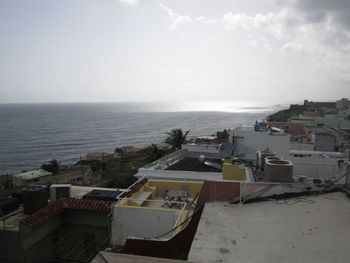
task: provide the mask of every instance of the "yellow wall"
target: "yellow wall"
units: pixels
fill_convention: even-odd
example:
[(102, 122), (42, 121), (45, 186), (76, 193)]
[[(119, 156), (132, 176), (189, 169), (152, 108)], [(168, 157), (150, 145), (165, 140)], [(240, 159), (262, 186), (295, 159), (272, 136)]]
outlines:
[[(187, 181), (165, 180), (155, 180), (149, 179), (147, 183), (141, 187), (138, 191), (132, 194), (129, 198), (132, 199), (145, 199), (145, 200), (149, 199), (151, 200), (156, 198), (156, 196), (161, 194), (161, 189), (169, 191), (170, 190), (181, 190), (186, 189), (191, 197), (193, 197), (200, 192), (203, 182), (193, 181)], [(119, 202), (117, 206), (143, 206), (138, 200), (132, 200), (124, 199)]]
[(222, 172), (223, 174), (223, 180), (238, 180), (245, 181), (246, 179), (246, 171), (244, 166), (241, 167), (237, 165), (232, 165), (234, 164), (226, 162), (224, 163), (223, 164)]

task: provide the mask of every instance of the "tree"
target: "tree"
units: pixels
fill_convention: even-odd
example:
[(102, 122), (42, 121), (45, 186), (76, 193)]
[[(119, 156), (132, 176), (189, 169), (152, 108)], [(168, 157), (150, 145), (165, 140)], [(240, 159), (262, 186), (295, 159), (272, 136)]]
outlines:
[(120, 155), (118, 156), (124, 156), (124, 152), (123, 148), (118, 147), (116, 148), (115, 148), (114, 152), (118, 154)]
[(224, 129), (223, 131), (218, 131), (216, 134), (216, 135), (218, 139), (225, 139), (229, 138), (229, 130)]
[(170, 145), (175, 149), (180, 149), (182, 144), (183, 144), (186, 142), (186, 138), (188, 134), (191, 131), (187, 130), (184, 134), (182, 130), (183, 129), (173, 129), (169, 132), (167, 132), (168, 137), (165, 139), (165, 143), (169, 144)]
[(162, 149), (161, 149), (156, 145), (152, 143), (151, 146), (150, 146), (145, 149), (146, 159), (147, 162), (151, 162), (155, 161), (159, 159), (165, 155), (165, 151)]
[(58, 174), (59, 170), (59, 164), (57, 160), (55, 159), (52, 160), (48, 162), (50, 163), (44, 164), (42, 165), (41, 168), (42, 169), (52, 173), (54, 175)]

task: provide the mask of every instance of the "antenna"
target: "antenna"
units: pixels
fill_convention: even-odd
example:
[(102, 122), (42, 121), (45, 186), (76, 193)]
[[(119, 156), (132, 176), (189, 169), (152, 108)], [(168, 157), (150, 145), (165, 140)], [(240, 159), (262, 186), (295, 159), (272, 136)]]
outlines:
[(231, 157), (233, 153), (233, 145), (229, 142), (225, 142), (221, 144), (220, 143), (219, 149), (219, 153), (222, 158), (226, 159)]

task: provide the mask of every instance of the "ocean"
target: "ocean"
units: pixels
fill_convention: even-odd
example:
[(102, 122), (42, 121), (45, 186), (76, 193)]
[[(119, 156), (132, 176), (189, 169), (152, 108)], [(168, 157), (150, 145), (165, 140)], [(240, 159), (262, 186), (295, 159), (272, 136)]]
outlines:
[(260, 120), (272, 113), (285, 107), (285, 105), (266, 105), (257, 103), (241, 102), (205, 102), (157, 103), (138, 103), (67, 103), (45, 104), (0, 104), (0, 175), (20, 172), (24, 170), (37, 169), (44, 163), (55, 158), (62, 164), (71, 164), (76, 162), (88, 152), (98, 151), (113, 152), (116, 147), (131, 145), (137, 147), (143, 147), (155, 143), (163, 142), (166, 137), (166, 133), (172, 129), (179, 128), (190, 131), (190, 137), (215, 134), (219, 130), (233, 128), (245, 124), (253, 124), (256, 120)]

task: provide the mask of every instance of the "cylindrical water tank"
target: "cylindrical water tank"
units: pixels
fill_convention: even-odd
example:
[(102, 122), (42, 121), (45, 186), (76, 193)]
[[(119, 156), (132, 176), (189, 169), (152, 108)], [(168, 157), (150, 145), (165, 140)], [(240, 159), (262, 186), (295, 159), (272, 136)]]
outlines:
[(265, 181), (270, 182), (283, 182), (287, 183), (294, 182), (293, 175), (293, 164), (291, 161), (287, 160), (266, 160), (265, 163), (265, 168), (264, 172), (265, 176)]

